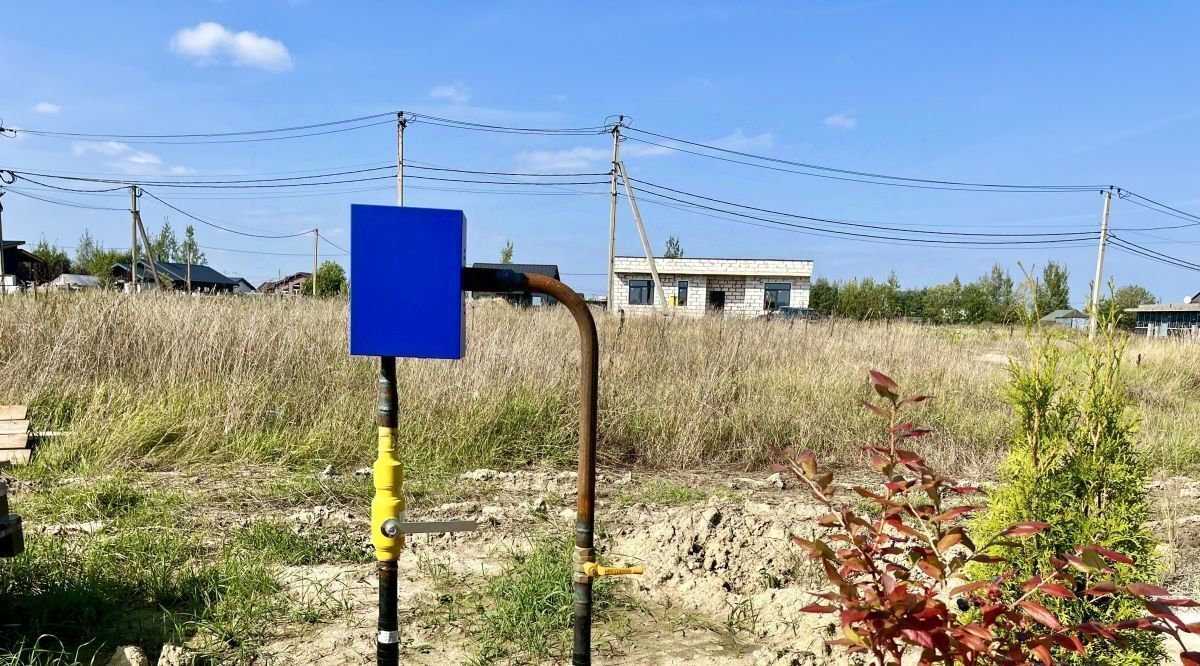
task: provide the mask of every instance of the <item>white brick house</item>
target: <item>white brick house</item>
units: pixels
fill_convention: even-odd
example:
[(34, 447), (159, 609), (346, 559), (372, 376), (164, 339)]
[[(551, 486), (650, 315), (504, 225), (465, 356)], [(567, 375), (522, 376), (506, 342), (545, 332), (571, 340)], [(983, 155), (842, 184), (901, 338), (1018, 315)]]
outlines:
[[(808, 260), (691, 258), (656, 258), (655, 262), (667, 301), (667, 310), (691, 316), (700, 316), (710, 313), (733, 317), (748, 317), (760, 315), (778, 307), (808, 307), (813, 262)], [(657, 297), (646, 257), (617, 256), (614, 263), (613, 311), (624, 310), (629, 314), (650, 313), (657, 310)]]

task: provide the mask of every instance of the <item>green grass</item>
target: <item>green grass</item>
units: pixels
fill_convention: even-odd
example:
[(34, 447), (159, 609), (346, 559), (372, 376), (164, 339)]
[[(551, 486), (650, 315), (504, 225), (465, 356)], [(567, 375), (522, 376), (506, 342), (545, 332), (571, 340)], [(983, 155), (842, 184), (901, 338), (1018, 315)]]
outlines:
[(624, 489), (616, 495), (615, 502), (617, 507), (625, 507), (638, 503), (668, 506), (674, 506), (690, 504), (704, 501), (713, 496), (730, 497), (729, 491), (719, 492), (715, 490), (707, 491), (680, 483), (666, 480), (653, 480), (629, 489)]
[[(501, 575), (489, 582), (480, 600), (475, 632), (479, 645), (476, 663), (527, 663), (532, 659), (565, 659), (570, 653), (573, 598), (571, 557), (573, 542), (555, 538), (542, 538), (527, 552), (512, 551)], [(598, 578), (593, 585), (593, 617), (596, 624), (604, 622), (619, 609), (628, 609), (630, 601), (620, 593), (617, 582), (610, 578)]]

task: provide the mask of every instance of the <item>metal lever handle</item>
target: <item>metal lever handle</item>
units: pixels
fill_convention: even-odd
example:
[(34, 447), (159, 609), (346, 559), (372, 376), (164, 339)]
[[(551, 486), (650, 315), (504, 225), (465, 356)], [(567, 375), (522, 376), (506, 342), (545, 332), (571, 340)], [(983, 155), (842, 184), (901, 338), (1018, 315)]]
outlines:
[(601, 566), (593, 562), (585, 562), (583, 566), (584, 574), (589, 577), (598, 577), (620, 575), (640, 575), (644, 573), (644, 568), (640, 566), (626, 567), (609, 567)]
[(421, 522), (402, 522), (397, 519), (387, 519), (381, 526), (382, 533), (389, 538), (402, 534), (437, 533), (452, 533), (472, 531), (477, 530), (477, 523), (473, 521), (443, 521)]

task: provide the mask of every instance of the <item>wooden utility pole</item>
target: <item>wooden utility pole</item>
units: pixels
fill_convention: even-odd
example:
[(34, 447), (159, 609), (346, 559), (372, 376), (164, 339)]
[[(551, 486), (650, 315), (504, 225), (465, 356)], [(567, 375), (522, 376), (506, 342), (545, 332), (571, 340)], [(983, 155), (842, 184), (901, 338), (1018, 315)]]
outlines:
[(134, 204), (134, 208), (133, 213), (135, 226), (142, 238), (156, 288), (163, 287), (157, 269), (157, 260), (152, 243), (151, 243), (142, 223), (140, 213), (137, 209), (137, 199), (140, 194), (136, 192), (136, 187), (135, 185)]
[(623, 120), (622, 114), (612, 128), (613, 143), (612, 167), (610, 177), (610, 200), (608, 262), (608, 269), (606, 306), (609, 312), (615, 312), (616, 308), (613, 299), (613, 287), (615, 267), (615, 243), (618, 200), (618, 173), (620, 130)]
[(314, 227), (313, 234), (313, 271), (311, 279), (313, 284), (312, 293), (315, 298), (317, 295), (317, 284), (318, 256), (319, 248), (318, 244), (319, 238), (319, 230)]
[(404, 206), (404, 131), (409, 121), (404, 117), (404, 112), (402, 111), (397, 113), (397, 205)]
[(1099, 302), (1104, 258), (1108, 237), (1109, 222), (1112, 193), (1110, 189), (1103, 191), (1103, 206), (1101, 230), (1099, 239), (1098, 254), (1095, 275), (1092, 287), (1089, 328), (1089, 339), (1095, 339), (1098, 328)]
[(664, 314), (667, 310), (666, 298), (657, 269), (652, 249), (648, 239), (625, 166), (622, 162), (617, 162), (631, 207), (645, 255), (648, 262), (659, 304), (659, 308)]

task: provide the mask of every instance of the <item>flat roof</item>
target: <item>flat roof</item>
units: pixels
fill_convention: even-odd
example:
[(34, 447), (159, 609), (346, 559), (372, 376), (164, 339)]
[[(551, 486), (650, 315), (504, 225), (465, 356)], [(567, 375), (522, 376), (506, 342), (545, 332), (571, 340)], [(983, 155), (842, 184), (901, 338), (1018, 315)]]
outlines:
[(1200, 303), (1193, 303), (1183, 304), (1169, 303), (1167, 304), (1145, 304), (1132, 308), (1126, 308), (1125, 312), (1200, 312)]
[[(684, 256), (677, 259), (686, 260), (725, 261), (777, 261), (800, 262), (807, 262), (812, 263), (814, 259), (778, 258), (744, 257), (702, 257)], [(638, 259), (645, 260), (645, 255), (615, 255), (614, 258), (633, 259)], [(655, 260), (676, 260), (675, 258), (671, 258), (656, 256)]]

